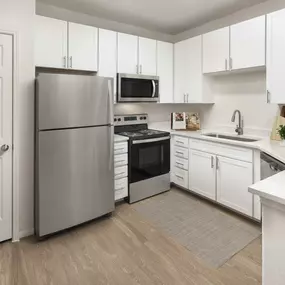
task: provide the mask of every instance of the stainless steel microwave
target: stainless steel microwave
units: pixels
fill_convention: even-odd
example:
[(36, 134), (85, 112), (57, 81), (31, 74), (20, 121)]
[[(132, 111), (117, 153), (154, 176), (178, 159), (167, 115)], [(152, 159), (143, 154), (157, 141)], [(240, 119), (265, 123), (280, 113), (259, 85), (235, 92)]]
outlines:
[(159, 76), (150, 76), (131, 74), (127, 74), (117, 73), (117, 102), (159, 102)]

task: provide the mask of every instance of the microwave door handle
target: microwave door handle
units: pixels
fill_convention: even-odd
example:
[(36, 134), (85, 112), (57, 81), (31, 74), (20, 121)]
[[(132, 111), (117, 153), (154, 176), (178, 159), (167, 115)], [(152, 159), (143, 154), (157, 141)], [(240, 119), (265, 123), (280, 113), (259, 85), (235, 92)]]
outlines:
[(156, 81), (152, 80), (153, 89), (152, 98), (154, 98), (156, 90), (156, 87), (155, 82)]

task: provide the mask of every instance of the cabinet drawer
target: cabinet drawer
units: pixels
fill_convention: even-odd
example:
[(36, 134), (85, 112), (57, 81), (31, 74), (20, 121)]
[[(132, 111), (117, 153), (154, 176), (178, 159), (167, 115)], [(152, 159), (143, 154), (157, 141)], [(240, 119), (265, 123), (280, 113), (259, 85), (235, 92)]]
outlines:
[(128, 151), (128, 143), (126, 142), (122, 142), (118, 143), (115, 143), (114, 148), (114, 153), (115, 155), (120, 154), (127, 153)]
[(172, 177), (172, 182), (173, 182), (178, 185), (187, 189), (188, 189), (188, 171), (186, 170), (181, 169), (176, 167), (173, 168)]
[(188, 148), (189, 146), (189, 139), (185, 137), (176, 136), (176, 134), (173, 139), (174, 141), (174, 145), (177, 146), (185, 148)]
[(127, 165), (128, 163), (128, 155), (126, 152), (125, 154), (115, 155), (114, 158), (114, 166), (115, 168), (120, 166)]
[(188, 170), (188, 160), (186, 159), (181, 158), (177, 157), (173, 157), (173, 166), (179, 168), (186, 170)]
[(114, 172), (115, 178), (116, 179), (125, 178), (123, 177), (128, 177), (128, 165), (123, 165), (125, 166), (116, 167)]
[(128, 180), (127, 178), (123, 178), (121, 179), (116, 179), (115, 182), (115, 200), (118, 200), (124, 198), (128, 196)]
[(174, 156), (176, 157), (183, 158), (188, 160), (189, 151), (187, 147), (187, 149), (180, 147), (176, 146), (175, 145), (173, 149), (174, 151)]
[(199, 150), (205, 152), (212, 153), (218, 155), (235, 159), (243, 161), (252, 162), (253, 160), (253, 152), (251, 149), (235, 146), (222, 143), (217, 143), (209, 141), (206, 141), (194, 139), (190, 139), (189, 145), (190, 144), (191, 149)]

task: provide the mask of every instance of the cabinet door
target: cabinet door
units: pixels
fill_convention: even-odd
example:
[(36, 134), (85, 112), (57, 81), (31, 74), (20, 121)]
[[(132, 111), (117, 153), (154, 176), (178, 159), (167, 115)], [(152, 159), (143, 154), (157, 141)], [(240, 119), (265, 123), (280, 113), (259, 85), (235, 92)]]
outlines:
[(177, 103), (185, 103), (186, 101), (186, 81), (185, 77), (186, 71), (186, 64), (185, 60), (187, 53), (187, 41), (183, 41), (176, 43), (174, 46), (174, 102)]
[(136, 36), (126, 34), (118, 33), (118, 73), (138, 74), (138, 37)]
[(253, 182), (253, 167), (252, 163), (245, 162), (217, 156), (217, 201), (231, 208), (236, 210), (249, 216), (253, 216), (253, 195), (248, 192), (248, 188)]
[(92, 71), (97, 71), (98, 67), (98, 29), (94, 27), (73, 23), (69, 23), (69, 69)]
[(113, 78), (114, 82), (114, 102), (116, 102), (116, 89), (117, 61), (117, 32), (101, 29), (99, 29), (99, 58), (98, 75), (104, 77), (109, 77)]
[(285, 103), (285, 86), (284, 82), (285, 50), (285, 33), (284, 29), (285, 25), (285, 9), (267, 15), (267, 89), (270, 94), (268, 102), (272, 103), (283, 104)]
[(157, 41), (157, 74), (159, 77), (159, 83), (160, 103), (173, 103), (173, 48), (173, 44), (171, 43)]
[(35, 65), (40, 67), (61, 68), (67, 68), (67, 22), (41, 16), (35, 16), (36, 21), (35, 26)]
[(266, 25), (265, 16), (260, 17), (256, 18), (231, 26), (230, 39), (231, 45), (230, 50), (230, 55), (232, 62), (232, 70), (261, 66), (265, 66), (265, 37)]
[(230, 46), (229, 48), (230, 40), (230, 35), (229, 26), (224, 28), (220, 29), (203, 35), (203, 73), (209, 73), (225, 71), (229, 69), (229, 54)]
[(154, 77), (157, 73), (157, 41), (155, 40), (139, 37), (139, 73), (145, 75), (154, 75)]
[(213, 200), (216, 200), (216, 176), (215, 157), (214, 155), (194, 150), (190, 150), (189, 157), (189, 189), (195, 192)]
[(202, 36), (197, 36), (186, 41), (187, 46), (186, 51), (184, 63), (185, 65), (185, 70), (184, 77), (186, 89), (185, 88), (186, 96), (186, 103), (203, 103), (202, 80), (202, 41)]

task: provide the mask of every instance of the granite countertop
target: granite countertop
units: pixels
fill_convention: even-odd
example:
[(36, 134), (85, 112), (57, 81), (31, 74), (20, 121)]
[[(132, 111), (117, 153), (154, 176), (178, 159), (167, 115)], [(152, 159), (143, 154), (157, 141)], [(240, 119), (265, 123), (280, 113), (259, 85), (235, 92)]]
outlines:
[(130, 140), (129, 139), (129, 138), (125, 136), (121, 136), (116, 134), (114, 136), (114, 142), (122, 142)]
[(277, 174), (259, 182), (249, 187), (249, 191), (253, 194), (258, 195), (263, 198), (273, 201), (280, 204), (285, 205), (285, 193), (284, 189), (285, 181), (285, 171), (284, 171)]

